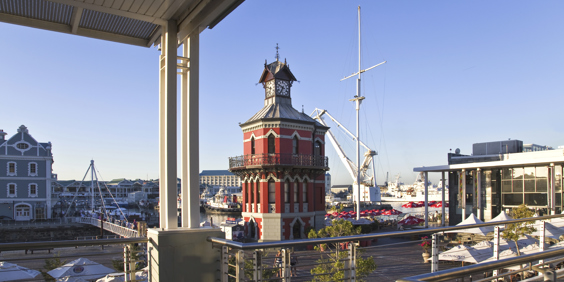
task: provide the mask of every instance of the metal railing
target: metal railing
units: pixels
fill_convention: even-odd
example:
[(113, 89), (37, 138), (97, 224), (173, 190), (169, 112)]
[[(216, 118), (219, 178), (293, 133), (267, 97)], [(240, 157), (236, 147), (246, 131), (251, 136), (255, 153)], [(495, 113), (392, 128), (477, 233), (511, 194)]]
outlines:
[[(245, 243), (210, 237), (206, 240), (212, 243), (214, 247), (220, 248), (221, 256), (219, 267), (221, 281), (291, 281), (293, 278), (288, 264), (291, 260), (290, 250), (296, 247), (312, 245), (317, 246), (328, 244), (335, 246), (334, 252), (346, 252), (346, 258), (341, 259), (343, 268), (337, 269), (345, 277), (339, 280), (354, 281), (358, 278), (356, 271), (357, 267), (356, 260), (364, 248), (360, 247), (362, 242), (393, 237), (414, 237), (442, 232), (489, 226), (497, 226), (507, 224), (564, 217), (564, 215), (551, 215), (546, 216), (469, 225), (410, 230), (379, 233), (364, 234), (352, 236), (281, 241), (254, 243)], [(548, 251), (533, 255), (519, 257), (520, 260), (529, 262), (536, 259), (553, 257), (559, 255), (564, 255), (564, 249), (552, 251)], [(282, 254), (281, 263), (271, 267), (265, 265), (262, 261), (265, 256), (273, 259), (267, 252), (281, 248)], [(504, 266), (519, 263), (507, 259), (484, 265), (473, 265), (478, 271), (491, 270)], [(442, 280), (435, 280), (435, 276), (444, 273), (450, 273), (449, 269), (419, 276), (411, 277), (405, 281), (444, 281)], [(457, 271), (449, 274), (449, 278), (458, 278), (462, 272)], [(264, 278), (264, 274), (273, 270), (277, 273), (275, 278), (270, 272), (270, 277)], [(318, 261), (309, 268), (317, 266), (322, 261)], [(311, 280), (317, 274), (312, 274), (307, 276)], [(300, 281), (305, 277), (299, 277)]]
[(279, 166), (281, 165), (307, 167), (311, 167), (328, 168), (328, 157), (323, 156), (299, 154), (289, 154), (277, 153), (275, 154), (258, 154), (237, 156), (229, 158), (229, 168), (232, 169), (244, 168), (248, 166)]
[[(49, 241), (33, 242), (11, 243), (0, 243), (0, 253), (2, 253), (2, 261), (12, 263), (16, 263), (34, 270), (43, 270), (39, 268), (34, 269), (28, 266), (24, 265), (27, 261), (29, 265), (38, 265), (43, 261), (55, 259), (59, 260), (74, 259), (81, 257), (98, 257), (96, 263), (111, 265), (114, 259), (111, 255), (120, 255), (119, 260), (123, 265), (125, 281), (135, 281), (135, 275), (138, 271), (136, 265), (141, 262), (143, 265), (151, 263), (146, 256), (146, 245), (148, 242), (148, 238), (120, 238), (116, 239), (81, 240)], [(27, 255), (27, 250), (52, 250), (52, 254), (47, 255), (41, 254), (26, 256), (22, 255), (24, 250)], [(26, 278), (26, 281), (44, 281), (44, 277), (40, 274), (33, 278)], [(103, 251), (86, 248), (75, 249), (78, 247), (94, 247), (100, 246)], [(112, 246), (115, 248), (102, 248), (105, 246)], [(46, 269), (43, 273), (45, 274), (49, 269)], [(80, 277), (80, 273), (76, 276)], [(85, 270), (85, 275), (88, 274)]]
[(77, 218), (77, 222), (88, 224), (98, 227), (113, 233), (121, 236), (130, 238), (133, 237), (139, 237), (139, 231), (126, 227), (111, 223), (107, 221), (103, 221), (103, 222), (99, 219), (88, 217), (83, 218)]

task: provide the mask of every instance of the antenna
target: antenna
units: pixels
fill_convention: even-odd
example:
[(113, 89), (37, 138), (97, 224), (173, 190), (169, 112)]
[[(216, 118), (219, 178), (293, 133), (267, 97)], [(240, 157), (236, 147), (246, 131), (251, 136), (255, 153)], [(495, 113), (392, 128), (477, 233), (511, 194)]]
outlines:
[(278, 45), (278, 43), (276, 43), (276, 48), (275, 46), (276, 52), (276, 57), (275, 55), (276, 61), (279, 61), (279, 54), (278, 50), (280, 49)]

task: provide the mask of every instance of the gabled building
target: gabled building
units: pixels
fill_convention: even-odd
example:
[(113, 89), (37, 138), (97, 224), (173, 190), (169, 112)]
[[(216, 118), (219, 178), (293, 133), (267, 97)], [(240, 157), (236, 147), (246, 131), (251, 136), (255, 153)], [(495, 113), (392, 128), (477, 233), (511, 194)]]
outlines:
[(29, 133), (28, 128), (23, 125), (18, 128), (17, 133), (8, 139), (6, 139), (7, 133), (0, 129), (0, 215), (10, 217), (16, 220), (20, 220), (43, 219), (51, 217), (51, 182), (54, 181), (52, 171), (53, 157), (51, 152), (52, 146), (50, 142), (42, 143), (35, 140)]
[(296, 79), (287, 64), (278, 60), (265, 66), (259, 81), (265, 88), (264, 107), (247, 121), (240, 125), (243, 132), (244, 155), (230, 158), (229, 170), (240, 177), (242, 182), (243, 206), (242, 216), (244, 220), (247, 238), (262, 241), (282, 240), (306, 238), (305, 230), (309, 227), (317, 229), (324, 227), (325, 205), (325, 175), (328, 168), (328, 160), (325, 156), (325, 134), (329, 129), (302, 112), (293, 108), (291, 98), (291, 86)]

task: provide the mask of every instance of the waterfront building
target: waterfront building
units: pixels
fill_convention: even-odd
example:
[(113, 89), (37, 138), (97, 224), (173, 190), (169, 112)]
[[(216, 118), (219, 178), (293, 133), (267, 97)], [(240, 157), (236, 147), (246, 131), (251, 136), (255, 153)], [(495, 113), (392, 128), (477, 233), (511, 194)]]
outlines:
[(331, 175), (328, 173), (326, 173), (325, 176), (325, 193), (328, 194), (331, 192)]
[(52, 146), (50, 142), (43, 143), (35, 140), (29, 133), (28, 128), (23, 125), (17, 129), (17, 133), (8, 139), (6, 139), (7, 133), (0, 129), (0, 216), (5, 216), (18, 220), (26, 220), (50, 218), (52, 205), (51, 200), (51, 184), (54, 176), (52, 172), (53, 157), (51, 152)]
[(265, 89), (264, 107), (248, 120), (240, 125), (243, 132), (244, 155), (230, 158), (230, 171), (241, 178), (243, 189), (243, 209), (242, 216), (245, 222), (245, 231), (248, 238), (260, 241), (281, 240), (306, 238), (305, 230), (309, 227), (317, 229), (324, 227), (325, 205), (325, 174), (328, 169), (328, 161), (325, 155), (325, 134), (329, 128), (324, 126), (304, 113), (293, 108), (291, 101), (291, 86), (296, 79), (285, 62), (281, 63), (278, 59), (274, 62), (265, 66), (259, 81)]
[(473, 144), (473, 150), (471, 155), (464, 155), (457, 149), (455, 153), (448, 153), (448, 165), (417, 167), (413, 170), (417, 172), (441, 172), (444, 178), (448, 173), (449, 201), (450, 205), (449, 210), (450, 225), (455, 225), (472, 213), (486, 221), (493, 218), (503, 211), (523, 204), (535, 209), (541, 214), (552, 214), (561, 213), (563, 209), (563, 200), (562, 177), (564, 161), (564, 149), (528, 151), (524, 150), (523, 142), (519, 140), (506, 140)]
[(236, 175), (232, 173), (228, 170), (201, 170), (203, 171), (199, 174), (200, 178), (200, 184), (208, 184), (212, 186), (240, 187), (241, 187), (241, 179)]

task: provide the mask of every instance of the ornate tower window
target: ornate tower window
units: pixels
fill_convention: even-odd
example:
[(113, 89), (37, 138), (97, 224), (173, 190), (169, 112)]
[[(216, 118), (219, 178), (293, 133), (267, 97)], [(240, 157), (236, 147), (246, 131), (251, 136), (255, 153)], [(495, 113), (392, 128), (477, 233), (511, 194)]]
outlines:
[(249, 199), (250, 198), (248, 202), (252, 204), (255, 202), (254, 199), (254, 190), (253, 192), (254, 188), (253, 181), (252, 182), (251, 180), (250, 185), (247, 186), (250, 191), (250, 195)]
[(7, 186), (7, 196), (10, 197), (16, 197), (17, 195), (17, 185), (14, 183), (9, 183)]
[(308, 187), (307, 187), (308, 185), (307, 180), (304, 180), (303, 183), (303, 203), (307, 203), (308, 201)]
[(293, 192), (294, 198), (294, 203), (298, 203), (299, 199), (298, 201), (298, 192), (299, 188), (298, 190), (299, 184), (297, 180), (294, 183), (294, 188)]
[(275, 139), (274, 134), (270, 134), (268, 137), (268, 153), (270, 154), (274, 154), (275, 152)]
[(255, 141), (254, 137), (251, 137), (251, 154), (254, 155), (255, 153)]
[(35, 183), (30, 183), (28, 186), (28, 197), (38, 197), (38, 193), (37, 184)]
[(10, 176), (16, 176), (17, 172), (17, 164), (14, 162), (8, 162), (7, 165), (7, 175)]
[(294, 136), (292, 140), (293, 150), (293, 154), (299, 154), (299, 141), (297, 136)]
[(28, 165), (28, 176), (38, 176), (37, 167), (37, 163), (33, 162), (30, 162)]
[(290, 184), (289, 180), (286, 180), (284, 184), (284, 201), (285, 203), (289, 203), (290, 202), (289, 199), (289, 194)]
[(320, 142), (318, 141), (316, 141), (314, 147), (314, 154), (317, 156), (321, 156), (323, 152), (322, 151), (322, 147)]
[(258, 204), (260, 204), (260, 187), (259, 183), (261, 183), (257, 180), (255, 184), (256, 190), (257, 199), (256, 202)]
[(275, 204), (276, 198), (276, 191), (275, 181), (271, 179), (271, 180), (268, 181), (268, 188), (269, 196), (268, 198), (269, 204)]

